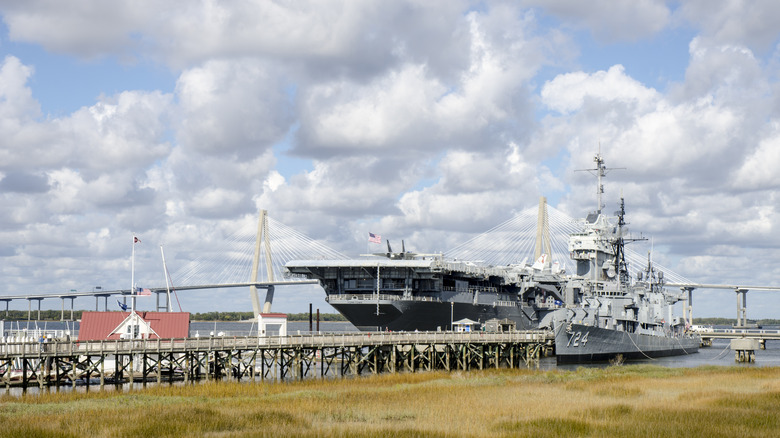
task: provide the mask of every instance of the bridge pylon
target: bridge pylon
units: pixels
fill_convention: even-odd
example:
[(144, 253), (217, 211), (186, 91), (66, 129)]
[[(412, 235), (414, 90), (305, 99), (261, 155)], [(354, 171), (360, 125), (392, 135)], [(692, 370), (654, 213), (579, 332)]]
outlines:
[(550, 259), (552, 256), (552, 252), (549, 228), (549, 222), (547, 210), (547, 202), (546, 197), (540, 197), (538, 214), (537, 219), (537, 231), (535, 244), (534, 261), (539, 259), (542, 254), (546, 254)]
[[(267, 277), (267, 282), (273, 282), (274, 280), (268, 221), (268, 215), (266, 210), (260, 210), (259, 214), (254, 255), (250, 283), (258, 283), (258, 275), (261, 253), (261, 249), (264, 248)], [(266, 289), (266, 296), (262, 308), (260, 304), (257, 287), (253, 284), (250, 288), (250, 293), (255, 317), (261, 313), (270, 313), (274, 290), (273, 286), (269, 285)]]

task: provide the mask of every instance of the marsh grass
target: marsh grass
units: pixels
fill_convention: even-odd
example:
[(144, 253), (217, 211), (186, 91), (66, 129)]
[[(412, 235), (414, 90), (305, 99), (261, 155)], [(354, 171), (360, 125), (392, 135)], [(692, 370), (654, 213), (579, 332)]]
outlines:
[(0, 396), (0, 436), (103, 437), (255, 436), (490, 437), (618, 436), (624, 438), (647, 436), (754, 437), (775, 436), (780, 428), (780, 368), (716, 367), (685, 369), (625, 365), (603, 369), (583, 368), (572, 371), (494, 370), (448, 373), (436, 372), (283, 383), (242, 383), (212, 382), (181, 386), (158, 386), (118, 392), (48, 393), (18, 397)]

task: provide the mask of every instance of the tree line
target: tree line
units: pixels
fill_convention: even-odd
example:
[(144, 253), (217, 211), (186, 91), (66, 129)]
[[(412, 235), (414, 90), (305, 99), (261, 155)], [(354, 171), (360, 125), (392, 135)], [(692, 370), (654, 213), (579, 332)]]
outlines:
[[(252, 319), (255, 315), (251, 312), (217, 312), (191, 313), (191, 321), (243, 321)], [(38, 310), (34, 310), (29, 313), (29, 320), (52, 321), (61, 321), (63, 317), (63, 313), (59, 310), (40, 310), (40, 318), (38, 318)], [(21, 310), (10, 310), (7, 312), (0, 310), (0, 319), (8, 321), (28, 321), (28, 312)], [(320, 313), (320, 321), (347, 321), (342, 315), (337, 313)], [(309, 312), (302, 313), (287, 313), (289, 321), (309, 321)], [(73, 320), (80, 320), (84, 311), (80, 310), (73, 310)], [(64, 320), (71, 320), (71, 312), (67, 309), (64, 313)], [(312, 315), (313, 321), (317, 318), (316, 313)]]
[[(243, 321), (252, 319), (254, 316), (253, 312), (206, 312), (204, 313), (193, 313), (191, 316), (191, 320), (196, 321)], [(346, 321), (342, 314), (335, 313), (320, 313), (320, 321)], [(309, 321), (309, 315), (308, 311), (303, 313), (288, 313), (287, 316), (288, 321)], [(315, 312), (311, 319), (316, 320), (317, 316)]]

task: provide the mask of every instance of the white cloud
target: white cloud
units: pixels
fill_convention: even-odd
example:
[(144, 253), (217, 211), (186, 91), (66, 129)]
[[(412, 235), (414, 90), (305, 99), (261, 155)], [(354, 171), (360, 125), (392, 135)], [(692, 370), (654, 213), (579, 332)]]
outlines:
[(136, 7), (129, 2), (104, 3), (100, 2), (96, 3), (86, 0), (76, 0), (67, 5), (56, 1), (43, 0), (19, 3), (5, 6), (3, 16), (9, 30), (9, 37), (13, 40), (33, 42), (39, 44), (52, 51), (62, 53), (70, 53), (89, 58), (110, 53), (114, 53), (118, 50), (134, 48), (133, 31), (143, 27), (144, 22), (149, 24), (154, 15), (153, 9), (148, 7)]
[(679, 13), (682, 17), (700, 27), (702, 31), (702, 37), (718, 45), (726, 44), (745, 45), (752, 47), (758, 50), (766, 50), (778, 41), (777, 23), (780, 19), (780, 4), (772, 0), (758, 0), (746, 3), (740, 0), (725, 0), (717, 2), (717, 7), (713, 7), (713, 2), (706, 0), (690, 0), (682, 3)]
[(691, 41), (689, 50), (691, 55), (690, 63), (686, 71), (684, 88), (672, 90), (678, 93), (685, 93), (682, 98), (691, 99), (708, 95), (715, 96), (718, 100), (731, 105), (741, 105), (751, 107), (755, 105), (766, 105), (765, 101), (767, 96), (771, 93), (764, 68), (751, 50), (744, 46), (738, 45), (712, 45), (700, 38), (695, 38)]
[(185, 70), (178, 79), (176, 92), (179, 102), (180, 120), (177, 132), (178, 141), (183, 147), (210, 155), (234, 155), (242, 159), (261, 154), (286, 134), (292, 121), (291, 98), (285, 95), (285, 78), (277, 72), (270, 71), (264, 63), (253, 60), (209, 61), (201, 67)]
[(574, 25), (589, 30), (597, 39), (610, 42), (619, 41), (632, 41), (652, 36), (660, 31), (669, 24), (671, 14), (664, 0), (597, 0), (586, 2), (575, 0), (526, 0), (526, 4), (538, 6), (561, 19)]
[(213, 59), (259, 57), (287, 60), (294, 63), (307, 58), (323, 70), (337, 72), (349, 71), (357, 75), (381, 69), (402, 55), (431, 60), (438, 66), (459, 62), (459, 54), (448, 43), (458, 39), (458, 20), (467, 4), (461, 1), (359, 2), (341, 0), (297, 2), (241, 2), (228, 5), (214, 1), (122, 1), (106, 4), (80, 0), (67, 3), (47, 0), (32, 1), (2, 6), (3, 14), (11, 40), (35, 43), (53, 52), (69, 54), (90, 59), (112, 55), (133, 63), (140, 58), (153, 59), (177, 69), (187, 68)]
[[(658, 93), (652, 88), (647, 88), (637, 81), (627, 76), (624, 67), (620, 65), (615, 65), (608, 70), (589, 74), (582, 72), (577, 72), (560, 75), (545, 84), (541, 92), (542, 101), (549, 107), (561, 113), (569, 113), (581, 110), (586, 100), (590, 99), (607, 102), (617, 102), (640, 106), (653, 105), (659, 97)], [(644, 110), (643, 106), (640, 110)]]
[(768, 136), (762, 139), (757, 149), (750, 156), (749, 154), (736, 173), (734, 183), (736, 188), (752, 190), (761, 189), (767, 189), (772, 190), (780, 187), (780, 177), (777, 170), (780, 169), (780, 133), (777, 122), (773, 124), (773, 129)]
[(2, 129), (17, 128), (20, 122), (34, 119), (40, 116), (40, 108), (37, 102), (33, 99), (31, 89), (25, 85), (34, 72), (33, 67), (23, 65), (17, 57), (11, 56), (6, 56), (0, 68), (0, 120), (2, 120)]
[[(405, 150), (417, 155), (435, 153), (448, 148), (478, 149), (503, 147), (507, 140), (525, 135), (529, 119), (528, 89), (521, 83), (541, 67), (549, 42), (525, 36), (521, 30), (513, 29), (518, 23), (502, 19), (518, 11), (500, 9), (485, 15), (470, 13), (467, 17), (471, 41), (468, 48), (470, 62), (451, 83), (438, 76), (424, 64), (406, 63), (367, 82), (359, 83), (347, 78), (325, 82), (301, 90), (302, 122), (298, 152), (302, 154), (382, 153), (391, 150), (394, 155)], [(491, 137), (499, 129), (500, 136)], [(502, 25), (491, 29), (491, 24)]]

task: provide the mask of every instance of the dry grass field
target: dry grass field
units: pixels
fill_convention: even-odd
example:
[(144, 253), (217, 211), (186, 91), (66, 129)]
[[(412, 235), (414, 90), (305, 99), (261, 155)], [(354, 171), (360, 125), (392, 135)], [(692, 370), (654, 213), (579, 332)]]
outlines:
[(581, 368), (574, 371), (494, 370), (475, 372), (397, 374), (334, 380), (316, 380), (288, 383), (201, 383), (184, 386), (153, 385), (142, 390), (66, 392), (0, 398), (0, 436), (27, 437), (174, 437), (293, 436), (340, 437), (344, 436), (387, 437), (537, 437), (559, 436), (628, 437), (780, 437), (780, 368), (735, 367), (709, 367), (690, 369), (675, 369), (646, 366), (617, 366), (604, 369)]

